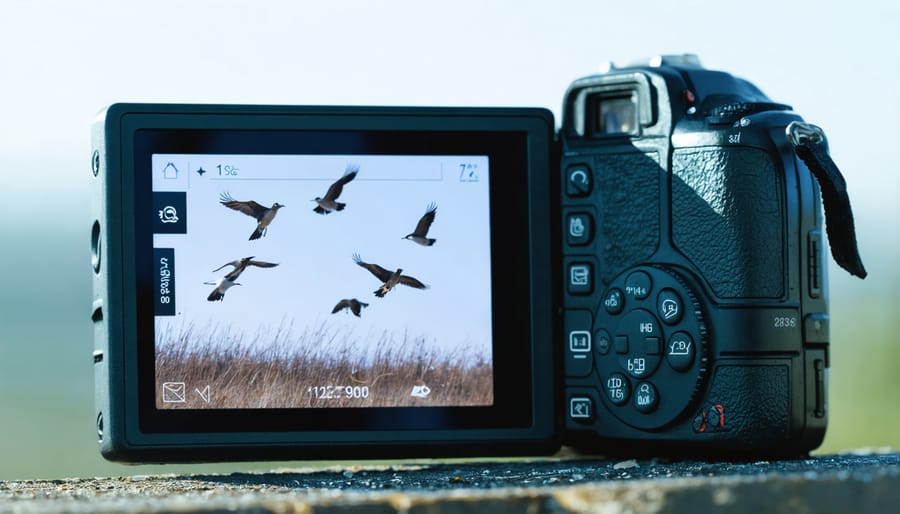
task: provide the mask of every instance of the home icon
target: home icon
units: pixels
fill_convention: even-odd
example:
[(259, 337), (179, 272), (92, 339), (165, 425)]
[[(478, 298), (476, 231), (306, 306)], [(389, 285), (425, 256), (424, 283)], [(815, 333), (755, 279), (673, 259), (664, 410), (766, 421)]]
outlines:
[(163, 171), (163, 175), (164, 179), (177, 179), (179, 170), (172, 162), (168, 162)]

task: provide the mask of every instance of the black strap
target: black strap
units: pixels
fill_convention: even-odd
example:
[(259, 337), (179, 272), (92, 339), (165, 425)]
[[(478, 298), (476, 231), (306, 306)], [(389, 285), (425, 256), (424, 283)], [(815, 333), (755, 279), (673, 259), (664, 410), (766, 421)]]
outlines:
[(824, 131), (815, 125), (793, 121), (786, 128), (787, 139), (793, 146), (799, 158), (805, 163), (820, 185), (825, 213), (827, 234), (832, 254), (837, 264), (853, 275), (863, 278), (867, 275), (858, 252), (853, 216), (844, 178), (828, 153)]

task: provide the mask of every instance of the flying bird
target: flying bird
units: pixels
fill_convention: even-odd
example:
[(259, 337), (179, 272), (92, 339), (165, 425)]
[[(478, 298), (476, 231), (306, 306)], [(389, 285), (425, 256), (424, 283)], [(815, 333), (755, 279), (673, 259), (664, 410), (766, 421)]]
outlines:
[(226, 276), (221, 278), (215, 282), (203, 282), (207, 285), (214, 285), (215, 287), (206, 299), (209, 301), (221, 301), (224, 297), (226, 291), (233, 286), (242, 284), (236, 282), (232, 279), (230, 279)]
[(351, 312), (357, 317), (360, 317), (361, 309), (368, 306), (368, 304), (359, 301), (355, 298), (351, 299), (343, 299), (336, 304), (332, 310), (332, 314), (339, 312), (340, 310), (347, 309)]
[(243, 285), (235, 281), (250, 266), (254, 266), (264, 268), (269, 268), (277, 266), (279, 264), (262, 261), (255, 261), (253, 255), (226, 263), (212, 271), (214, 272), (218, 271), (228, 266), (234, 267), (230, 272), (215, 282), (203, 282), (207, 285), (214, 285), (215, 287), (208, 297), (207, 301), (221, 301), (224, 297), (226, 291), (233, 286), (238, 285)]
[(432, 246), (437, 240), (432, 238), (427, 238), (428, 231), (435, 218), (437, 205), (431, 202), (428, 206), (425, 214), (419, 220), (414, 231), (403, 238), (404, 239), (410, 240), (422, 246)]
[(342, 211), (347, 205), (336, 201), (342, 192), (343, 186), (353, 180), (356, 176), (358, 172), (358, 166), (349, 165), (345, 170), (343, 176), (333, 183), (328, 189), (324, 197), (317, 197), (312, 200), (318, 204), (313, 210), (317, 213), (324, 215), (334, 211)]
[(354, 254), (353, 258), (356, 263), (370, 272), (383, 283), (381, 287), (373, 292), (378, 297), (383, 297), (395, 286), (399, 283), (411, 287), (419, 289), (428, 289), (428, 286), (416, 279), (410, 276), (402, 275), (402, 268), (392, 272), (376, 264), (367, 263), (363, 261), (358, 254)]
[(251, 260), (255, 258), (253, 256), (237, 259), (224, 264), (212, 272), (216, 272), (228, 266), (232, 266), (233, 270), (224, 277), (233, 281), (237, 279), (247, 268), (249, 266), (254, 266), (264, 268), (269, 268), (277, 266), (279, 264), (267, 262)]
[(275, 202), (270, 209), (254, 201), (239, 201), (234, 199), (227, 193), (220, 194), (220, 202), (227, 207), (252, 217), (258, 221), (257, 227), (248, 239), (255, 240), (265, 235), (269, 226), (280, 208), (285, 206)]

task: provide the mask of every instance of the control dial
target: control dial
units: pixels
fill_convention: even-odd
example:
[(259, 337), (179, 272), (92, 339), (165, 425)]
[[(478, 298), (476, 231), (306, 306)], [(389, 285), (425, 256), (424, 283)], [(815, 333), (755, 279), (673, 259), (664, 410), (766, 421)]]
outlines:
[(672, 269), (653, 266), (640, 266), (627, 271), (612, 281), (602, 295), (593, 331), (606, 337), (605, 351), (596, 350), (596, 369), (603, 399), (610, 411), (623, 422), (640, 429), (656, 429), (673, 422), (692, 407), (708, 375), (707, 327), (702, 307), (685, 279)]

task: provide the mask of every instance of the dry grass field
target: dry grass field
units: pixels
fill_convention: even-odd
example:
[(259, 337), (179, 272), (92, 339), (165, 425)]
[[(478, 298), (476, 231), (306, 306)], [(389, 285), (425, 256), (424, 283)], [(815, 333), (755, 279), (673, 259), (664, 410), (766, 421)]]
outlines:
[(164, 329), (157, 345), (156, 365), (157, 407), (192, 409), (215, 408), (308, 408), (430, 406), (480, 406), (493, 404), (492, 366), (488, 358), (463, 349), (452, 352), (443, 352), (427, 345), (424, 338), (382, 333), (363, 355), (353, 349), (361, 347), (352, 337), (330, 332), (324, 325), (293, 337), (291, 327), (278, 329), (272, 334), (258, 334), (251, 342), (230, 334), (226, 330), (211, 334), (188, 327), (182, 330)]

